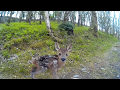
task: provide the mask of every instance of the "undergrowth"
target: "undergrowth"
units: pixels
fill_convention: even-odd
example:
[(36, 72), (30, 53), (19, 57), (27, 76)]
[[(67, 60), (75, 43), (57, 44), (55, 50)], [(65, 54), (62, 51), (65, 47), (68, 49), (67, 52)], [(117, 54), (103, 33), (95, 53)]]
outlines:
[[(54, 47), (55, 42), (53, 41), (51, 37), (46, 34), (48, 33), (45, 22), (42, 22), (42, 24), (39, 24), (39, 22), (32, 22), (30, 26), (27, 22), (13, 22), (8, 26), (4, 24), (1, 24), (2, 29), (0, 31), (0, 40), (3, 41), (3, 46), (2, 55), (6, 58), (10, 58), (10, 55), (15, 54), (19, 55), (18, 56), (18, 58), (14, 60), (10, 61), (6, 61), (1, 64), (0, 68), (0, 72), (11, 75), (10, 77), (13, 78), (29, 78), (31, 66), (33, 65), (29, 64), (28, 65), (28, 60), (31, 60), (32, 56), (36, 54), (43, 55), (49, 54), (52, 55), (56, 54)], [(71, 36), (67, 35), (65, 31), (64, 32), (60, 32), (58, 29), (58, 27), (60, 23), (55, 22), (51, 22), (51, 26), (53, 31), (56, 36), (63, 39), (65, 43), (59, 45), (63, 47), (64, 47), (69, 44), (72, 43), (73, 48), (71, 53), (66, 64), (66, 67), (74, 67), (79, 66), (80, 63), (84, 63), (85, 60), (89, 62), (89, 57), (92, 57), (96, 55), (96, 54), (100, 54), (111, 47), (113, 43), (117, 42), (117, 39), (111, 35), (109, 35), (103, 32), (98, 31), (98, 36), (97, 38), (93, 36), (93, 34), (89, 31), (89, 27), (81, 26), (79, 27), (75, 25), (74, 32), (74, 36)], [(45, 74), (47, 75), (46, 77), (43, 75), (38, 77), (45, 78), (50, 78), (49, 75)], [(72, 63), (69, 61), (73, 61)]]

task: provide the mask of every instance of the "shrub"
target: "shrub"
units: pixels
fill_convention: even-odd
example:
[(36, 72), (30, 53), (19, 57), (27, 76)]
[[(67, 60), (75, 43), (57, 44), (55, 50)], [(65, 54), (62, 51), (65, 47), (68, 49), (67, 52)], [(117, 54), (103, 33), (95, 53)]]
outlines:
[(69, 30), (73, 30), (74, 27), (72, 23), (68, 22), (65, 22), (63, 23), (58, 26), (60, 30), (64, 30), (68, 31)]
[(67, 31), (68, 35), (69, 35), (73, 34), (73, 30), (74, 26), (72, 23), (68, 22), (65, 22), (63, 23), (58, 26), (59, 30), (64, 31), (64, 30)]

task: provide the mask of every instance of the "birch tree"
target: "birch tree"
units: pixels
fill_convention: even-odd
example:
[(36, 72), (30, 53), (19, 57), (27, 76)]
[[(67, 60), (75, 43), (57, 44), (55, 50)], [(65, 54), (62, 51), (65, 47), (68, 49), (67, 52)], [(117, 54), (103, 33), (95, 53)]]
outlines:
[(50, 34), (52, 34), (51, 25), (50, 24), (49, 15), (48, 11), (45, 11), (45, 20), (47, 28)]
[(49, 32), (49, 34), (56, 43), (56, 41), (62, 43), (62, 40), (57, 37), (56, 38), (53, 34), (53, 32), (51, 28), (50, 22), (49, 15), (48, 11), (43, 12), (45, 13), (45, 20), (48, 32)]

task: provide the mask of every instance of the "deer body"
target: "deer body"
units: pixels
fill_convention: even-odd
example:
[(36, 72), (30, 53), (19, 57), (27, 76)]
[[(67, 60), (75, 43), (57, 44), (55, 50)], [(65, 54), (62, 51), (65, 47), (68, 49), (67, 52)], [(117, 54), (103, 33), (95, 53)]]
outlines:
[(64, 66), (65, 64), (66, 58), (67, 60), (68, 52), (71, 51), (71, 47), (72, 48), (70, 44), (67, 48), (59, 48), (59, 47), (58, 43), (55, 43), (55, 48), (58, 52), (57, 51), (57, 55), (46, 55), (37, 57), (36, 56), (33, 60), (34, 67), (33, 65), (31, 72), (31, 77), (34, 78), (34, 75), (38, 73), (45, 72), (46, 70), (50, 70), (50, 71), (52, 74), (53, 78), (58, 79), (58, 75), (57, 74), (58, 70)]

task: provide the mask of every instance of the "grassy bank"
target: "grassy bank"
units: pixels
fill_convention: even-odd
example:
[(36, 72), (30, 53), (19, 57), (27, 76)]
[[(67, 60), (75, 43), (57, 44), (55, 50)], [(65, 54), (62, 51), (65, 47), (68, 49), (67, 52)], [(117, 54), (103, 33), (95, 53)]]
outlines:
[[(29, 70), (30, 70), (32, 65), (28, 64), (28, 60), (30, 60), (34, 54), (44, 55), (49, 54), (54, 55), (56, 52), (54, 48), (54, 42), (51, 38), (51, 37), (47, 35), (48, 32), (44, 21), (40, 26), (39, 22), (32, 22), (32, 24), (30, 26), (28, 23), (24, 22), (18, 23), (20, 22), (14, 22), (16, 23), (12, 23), (8, 26), (4, 24), (2, 24), (0, 25), (2, 28), (0, 31), (0, 41), (3, 45), (2, 55), (6, 58), (10, 58), (10, 56), (14, 54), (18, 55), (18, 58), (14, 60), (8, 60), (4, 62), (1, 61), (0, 70), (0, 72), (6, 75), (6, 77), (11, 78), (29, 78)], [(51, 26), (54, 32), (55, 36), (59, 37), (59, 38), (63, 39), (64, 43), (60, 45), (61, 47), (68, 44), (68, 43), (72, 43), (73, 47), (73, 49), (69, 57), (67, 62), (66, 67), (75, 67), (79, 66), (80, 63), (85, 64), (85, 62), (83, 61), (90, 62), (89, 58), (99, 54), (101, 54), (111, 47), (114, 43), (118, 41), (116, 38), (111, 35), (109, 35), (105, 33), (99, 31), (98, 33), (98, 37), (97, 38), (93, 36), (93, 34), (89, 31), (89, 27), (81, 26), (80, 27), (76, 26), (75, 25), (74, 32), (74, 36), (68, 36), (66, 32), (60, 32), (58, 28), (59, 23), (55, 22), (51, 22)], [(46, 75), (42, 74), (38, 77), (43, 78), (50, 78), (50, 77), (46, 72)], [(70, 63), (73, 61), (75, 63)], [(69, 69), (67, 69), (68, 71), (69, 73)]]

